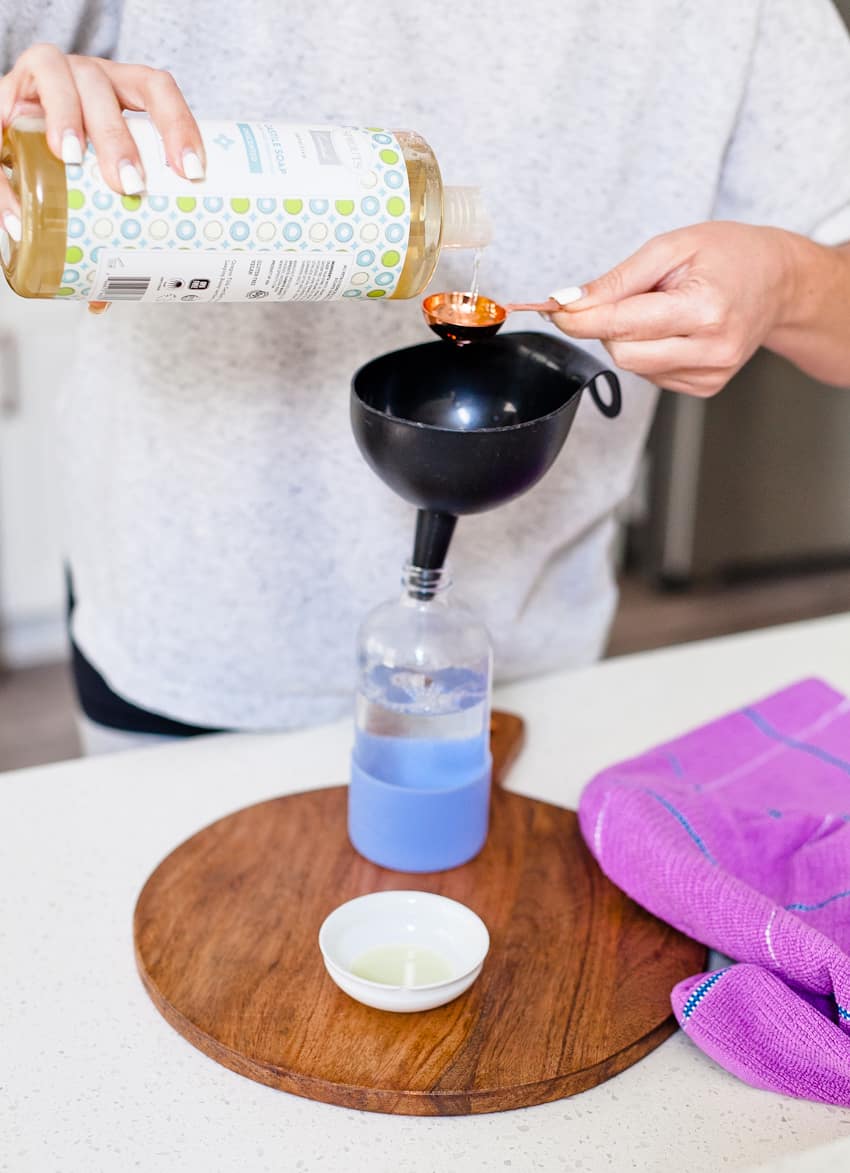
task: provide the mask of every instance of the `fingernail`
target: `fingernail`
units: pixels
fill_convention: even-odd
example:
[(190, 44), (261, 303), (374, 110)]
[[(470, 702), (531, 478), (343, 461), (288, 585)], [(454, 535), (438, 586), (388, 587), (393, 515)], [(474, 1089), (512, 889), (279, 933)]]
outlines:
[(82, 145), (78, 136), (75, 131), (68, 129), (63, 132), (61, 146), (61, 156), (64, 163), (71, 165), (81, 165), (83, 160)]
[(21, 242), (22, 236), (22, 226), (20, 218), (14, 212), (6, 212), (3, 216), (3, 221), (7, 232), (11, 239), (17, 243)]
[(144, 180), (139, 170), (136, 165), (128, 161), (123, 161), (119, 166), (119, 178), (122, 189), (126, 195), (135, 195), (141, 193), (144, 189)]
[(193, 150), (184, 150), (182, 157), (184, 176), (190, 180), (200, 180), (204, 178), (205, 173), (203, 164), (198, 154)]
[(4, 265), (8, 265), (11, 258), (10, 240), (7, 232), (0, 228), (0, 258)]
[(576, 286), (562, 288), (551, 293), (550, 297), (561, 305), (565, 306), (577, 301), (584, 297), (584, 292), (582, 287)]

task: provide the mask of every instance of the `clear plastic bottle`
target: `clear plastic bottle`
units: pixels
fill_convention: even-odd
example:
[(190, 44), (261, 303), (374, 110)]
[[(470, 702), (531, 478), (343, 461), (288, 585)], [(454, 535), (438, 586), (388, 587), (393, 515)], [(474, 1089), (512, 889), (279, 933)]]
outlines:
[(489, 741), (492, 648), (486, 628), (468, 609), (449, 600), (450, 581), (444, 570), (425, 570), (409, 565), (404, 570), (402, 597), (378, 607), (364, 619), (358, 636), (355, 735), (349, 796), (349, 833), (353, 844), (364, 856), (383, 866), (411, 872), (435, 871), (460, 865), (479, 853), (487, 834), (491, 764)]
[(4, 240), (3, 268), (9, 284), (21, 297), (170, 302), (411, 298), (425, 290), (443, 248), (481, 248), (489, 242), (490, 230), (477, 187), (444, 187), (435, 154), (418, 133), (367, 128), (291, 125), (274, 122), (199, 122), (208, 159), (205, 180), (189, 182), (169, 168), (159, 134), (146, 115), (126, 115), (138, 146), (147, 181), (142, 196), (118, 196), (104, 183), (91, 148), (80, 166), (65, 166), (48, 149), (42, 120), (22, 117), (5, 130), (1, 160), (22, 205), (22, 241)]

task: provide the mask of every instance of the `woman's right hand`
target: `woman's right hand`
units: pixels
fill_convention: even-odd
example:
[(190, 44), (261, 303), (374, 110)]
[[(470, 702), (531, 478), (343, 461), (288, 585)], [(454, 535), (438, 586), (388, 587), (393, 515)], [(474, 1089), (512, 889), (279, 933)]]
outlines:
[[(170, 74), (144, 65), (121, 64), (104, 59), (65, 54), (52, 44), (37, 44), (24, 51), (10, 72), (0, 80), (0, 123), (4, 129), (18, 116), (36, 114), (45, 118), (48, 145), (56, 157), (69, 164), (81, 164), (87, 141), (92, 143), (104, 181), (117, 193), (132, 195), (144, 191), (145, 177), (136, 145), (121, 111), (147, 111), (162, 137), (169, 164), (179, 174), (190, 180), (203, 179), (205, 166), (204, 148), (198, 126), (176, 82)], [(0, 220), (11, 238), (21, 240), (20, 206), (5, 174), (0, 169)]]

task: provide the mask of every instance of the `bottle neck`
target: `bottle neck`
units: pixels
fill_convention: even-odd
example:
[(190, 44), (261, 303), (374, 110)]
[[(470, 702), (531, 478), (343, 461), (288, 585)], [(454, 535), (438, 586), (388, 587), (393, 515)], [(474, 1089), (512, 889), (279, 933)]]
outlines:
[(452, 580), (445, 567), (431, 569), (421, 568), (409, 562), (404, 565), (401, 579), (404, 599), (418, 603), (434, 601), (445, 602)]
[(459, 248), (484, 248), (490, 243), (492, 236), (492, 228), (479, 187), (470, 187), (446, 186), (443, 190), (443, 206), (442, 229), (440, 244), (442, 249)]

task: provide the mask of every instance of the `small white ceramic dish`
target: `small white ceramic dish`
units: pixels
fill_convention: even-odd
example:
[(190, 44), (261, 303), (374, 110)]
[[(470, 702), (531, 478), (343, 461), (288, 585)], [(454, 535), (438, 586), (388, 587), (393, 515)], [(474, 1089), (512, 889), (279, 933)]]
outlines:
[(469, 988), (479, 974), (489, 948), (489, 934), (482, 920), (469, 907), (445, 897), (421, 891), (382, 891), (358, 897), (336, 908), (324, 921), (319, 932), (319, 946), (329, 975), (340, 988), (357, 1000), (375, 1008), (399, 1012), (423, 1011), (449, 1002)]

